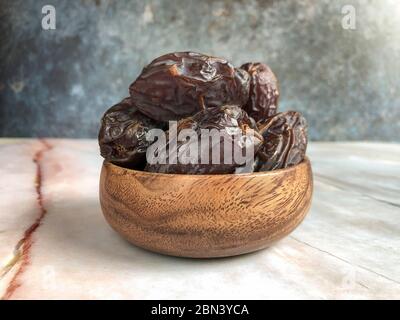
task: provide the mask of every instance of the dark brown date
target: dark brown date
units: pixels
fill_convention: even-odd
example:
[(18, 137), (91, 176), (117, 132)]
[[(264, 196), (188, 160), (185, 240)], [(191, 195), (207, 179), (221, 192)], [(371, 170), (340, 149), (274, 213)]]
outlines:
[[(255, 154), (261, 145), (263, 138), (258, 132), (255, 122), (240, 107), (234, 106), (225, 106), (206, 109), (200, 112), (191, 117), (185, 118), (178, 122), (177, 127), (177, 138), (173, 139), (169, 139), (167, 146), (157, 151), (167, 155), (165, 163), (147, 164), (145, 170), (153, 172), (166, 173), (193, 174), (212, 174), (231, 173), (252, 172), (254, 168), (254, 162)], [(180, 136), (184, 129), (191, 129), (195, 139), (183, 139)], [(176, 163), (171, 163), (170, 149), (177, 153)], [(203, 135), (205, 131), (211, 134), (208, 136)], [(183, 162), (182, 154), (187, 158)], [(171, 128), (168, 133), (171, 138)], [(251, 146), (251, 148), (246, 150), (246, 146)]]
[(139, 168), (145, 166), (145, 156), (147, 147), (150, 143), (146, 139), (146, 134), (150, 129), (161, 126), (160, 125), (139, 112), (132, 102), (130, 98), (125, 98), (124, 100), (108, 109), (103, 116), (101, 122), (101, 126), (98, 137), (101, 156), (107, 160), (131, 168)]
[(228, 104), (242, 105), (247, 102), (249, 94), (249, 76), (246, 71), (235, 68), (226, 60), (197, 53), (189, 52), (177, 52), (164, 55), (156, 59), (146, 66), (136, 80), (131, 84), (129, 89), (132, 101), (142, 113), (153, 119), (162, 121), (177, 120), (190, 116), (206, 108), (216, 107)]
[(263, 120), (276, 114), (278, 105), (279, 95), (278, 80), (270, 68), (266, 64), (260, 63), (247, 63), (239, 67), (248, 72), (250, 76), (250, 88), (249, 99), (244, 107), (246, 112), (257, 121)]
[(279, 113), (274, 116), (269, 118), (262, 122), (258, 123), (259, 129), (264, 139), (263, 145), (257, 153), (258, 159), (258, 171), (264, 171), (284, 168), (295, 165), (303, 161), (305, 155), (307, 144), (307, 124), (305, 119), (299, 112), (293, 111), (289, 111), (287, 112)]

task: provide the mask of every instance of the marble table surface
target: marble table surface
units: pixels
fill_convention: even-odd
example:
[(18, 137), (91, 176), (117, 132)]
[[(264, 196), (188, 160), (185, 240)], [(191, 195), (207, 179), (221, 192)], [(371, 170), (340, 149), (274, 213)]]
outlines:
[(4, 299), (278, 299), (375, 299), (400, 298), (400, 145), (379, 143), (310, 143), (308, 153), (313, 165), (315, 185), (312, 207), (304, 222), (289, 236), (267, 249), (254, 253), (231, 258), (200, 260), (169, 257), (145, 251), (126, 242), (108, 226), (102, 215), (98, 198), (98, 184), (101, 161), (95, 140), (20, 139), (0, 139), (0, 296)]

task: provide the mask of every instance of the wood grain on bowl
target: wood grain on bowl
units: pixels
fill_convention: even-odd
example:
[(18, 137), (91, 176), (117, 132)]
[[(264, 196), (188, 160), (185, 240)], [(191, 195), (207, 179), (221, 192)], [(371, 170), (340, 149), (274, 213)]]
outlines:
[(103, 163), (100, 181), (100, 201), (105, 218), (112, 227), (125, 238), (136, 245), (150, 250), (169, 255), (189, 257), (221, 257), (241, 254), (259, 250), (284, 237), (296, 228), (305, 216), (310, 206), (313, 187), (312, 171), (309, 160), (305, 159), (302, 163), (287, 169), (247, 174), (199, 175), (161, 174), (126, 169), (107, 162)]

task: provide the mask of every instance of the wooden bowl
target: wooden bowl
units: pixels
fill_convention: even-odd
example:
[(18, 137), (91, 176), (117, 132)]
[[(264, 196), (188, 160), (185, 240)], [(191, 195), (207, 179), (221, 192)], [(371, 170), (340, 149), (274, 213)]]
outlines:
[(112, 227), (125, 238), (136, 245), (152, 251), (175, 256), (203, 258), (238, 255), (262, 249), (292, 232), (304, 218), (310, 206), (313, 189), (312, 169), (309, 160), (305, 159), (302, 163), (286, 169), (246, 174), (198, 175), (164, 174), (139, 171), (123, 168), (107, 162), (103, 163), (100, 181), (100, 202), (105, 218)]

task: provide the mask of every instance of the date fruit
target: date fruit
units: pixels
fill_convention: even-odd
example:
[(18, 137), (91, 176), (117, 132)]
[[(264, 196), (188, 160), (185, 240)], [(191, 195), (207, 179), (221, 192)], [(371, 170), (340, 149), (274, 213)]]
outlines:
[[(293, 111), (277, 113), (279, 94), (278, 80), (268, 65), (257, 62), (244, 63), (240, 68), (236, 68), (224, 59), (193, 52), (175, 52), (160, 56), (147, 65), (129, 88), (130, 97), (111, 107), (103, 116), (98, 137), (101, 155), (107, 160), (125, 167), (163, 173), (198, 174), (234, 173), (271, 170), (284, 168), (298, 164), (304, 159), (307, 145), (307, 122), (300, 113)], [(178, 120), (174, 123), (170, 122), (170, 128), (166, 132), (167, 121)]]
[(273, 116), (277, 111), (279, 95), (278, 80), (270, 68), (266, 64), (260, 63), (247, 63), (239, 67), (248, 72), (250, 76), (250, 84), (249, 99), (244, 107), (246, 112), (257, 121), (263, 120), (268, 117)]
[[(223, 106), (208, 109), (201, 111), (193, 116), (180, 120), (177, 125), (175, 139), (171, 139), (171, 127), (168, 133), (169, 137), (167, 146), (158, 150), (158, 155), (161, 153), (165, 155), (165, 159), (164, 163), (155, 163), (152, 161), (145, 167), (145, 171), (164, 173), (195, 174), (207, 174), (230, 173), (252, 172), (254, 168), (254, 161), (255, 155), (262, 143), (263, 138), (258, 132), (255, 121), (248, 116), (246, 112), (237, 106)], [(186, 131), (193, 136), (187, 136), (184, 132), (185, 129), (191, 129)], [(172, 159), (171, 154), (176, 155), (176, 161)], [(153, 144), (150, 148), (154, 148)]]
[(155, 120), (163, 121), (178, 120), (196, 113), (207, 108), (218, 107), (228, 104), (243, 105), (248, 101), (249, 93), (249, 74), (244, 70), (234, 68), (230, 63), (223, 59), (192, 52), (177, 52), (164, 55), (154, 60), (147, 66), (143, 70), (137, 79), (131, 84), (129, 89), (132, 101), (142, 113)]
[(263, 144), (257, 154), (258, 158), (258, 171), (266, 171), (284, 168), (295, 165), (303, 161), (305, 155), (307, 144), (307, 124), (305, 119), (299, 112), (293, 111), (289, 111), (287, 112), (279, 113), (274, 116), (269, 118), (264, 121), (257, 123), (264, 140)]
[(106, 111), (101, 120), (101, 126), (98, 137), (101, 156), (114, 163), (123, 165), (127, 167), (136, 168), (144, 166), (146, 151), (150, 143), (146, 139), (146, 134), (149, 130), (160, 126), (160, 124), (140, 113), (134, 105), (129, 97), (123, 100)]

